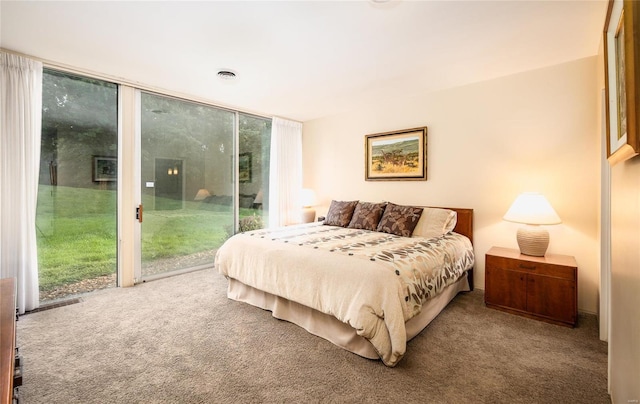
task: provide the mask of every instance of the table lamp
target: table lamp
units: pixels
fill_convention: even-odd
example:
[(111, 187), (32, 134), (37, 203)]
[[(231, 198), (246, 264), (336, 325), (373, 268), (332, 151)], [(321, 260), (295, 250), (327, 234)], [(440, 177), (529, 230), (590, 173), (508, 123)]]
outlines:
[(301, 197), (303, 209), (302, 216), (302, 223), (312, 223), (315, 219), (316, 211), (312, 207), (317, 203), (316, 199), (316, 195), (314, 191), (307, 188), (303, 188), (301, 193)]
[(201, 201), (211, 196), (211, 195), (207, 189), (202, 188), (200, 189), (199, 189), (195, 197), (194, 196), (194, 201)]
[(544, 256), (548, 247), (549, 241), (549, 232), (540, 225), (551, 225), (561, 223), (561, 220), (553, 208), (544, 196), (538, 193), (523, 193), (517, 197), (503, 218), (503, 220), (526, 224), (517, 231), (517, 241), (522, 254), (533, 256)]
[(255, 208), (262, 209), (263, 201), (264, 198), (262, 189), (260, 189), (256, 195), (256, 196), (253, 202), (253, 207)]

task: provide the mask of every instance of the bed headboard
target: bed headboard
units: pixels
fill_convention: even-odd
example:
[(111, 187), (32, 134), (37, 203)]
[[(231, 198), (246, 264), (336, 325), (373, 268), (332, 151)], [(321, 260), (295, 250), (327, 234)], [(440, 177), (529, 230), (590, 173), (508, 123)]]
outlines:
[[(453, 231), (468, 237), (473, 245), (473, 209), (461, 208), (455, 208), (447, 207), (447, 209), (453, 210), (457, 212), (457, 222), (455, 227)], [(474, 268), (467, 271), (467, 275), (470, 289), (474, 291)]]

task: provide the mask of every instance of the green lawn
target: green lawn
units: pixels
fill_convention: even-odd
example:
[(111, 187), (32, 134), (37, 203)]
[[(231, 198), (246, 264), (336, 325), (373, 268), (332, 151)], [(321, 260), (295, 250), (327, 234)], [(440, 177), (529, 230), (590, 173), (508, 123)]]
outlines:
[[(112, 191), (40, 185), (36, 224), (38, 247), (40, 289), (44, 291), (62, 285), (116, 272), (116, 192)], [(163, 258), (188, 255), (217, 248), (226, 238), (233, 220), (232, 210), (195, 202), (185, 202), (183, 209), (159, 211), (145, 209), (143, 228), (143, 263)], [(256, 211), (249, 209), (241, 209), (240, 217), (252, 215)]]

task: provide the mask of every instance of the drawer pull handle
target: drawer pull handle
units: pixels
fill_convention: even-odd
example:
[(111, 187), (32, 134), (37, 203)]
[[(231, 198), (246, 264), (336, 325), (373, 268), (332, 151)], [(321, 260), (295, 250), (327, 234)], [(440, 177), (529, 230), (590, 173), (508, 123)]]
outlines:
[(535, 265), (531, 265), (519, 264), (519, 267), (524, 269), (535, 270), (536, 268), (536, 266)]

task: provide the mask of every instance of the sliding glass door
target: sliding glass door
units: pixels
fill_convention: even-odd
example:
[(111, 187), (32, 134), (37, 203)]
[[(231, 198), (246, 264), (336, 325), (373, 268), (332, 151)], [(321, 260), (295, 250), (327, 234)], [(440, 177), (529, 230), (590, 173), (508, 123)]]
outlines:
[[(146, 280), (176, 272), (212, 266), (217, 247), (236, 232), (266, 227), (268, 218), (271, 119), (161, 95), (143, 92), (130, 87), (120, 88), (117, 84), (46, 68), (43, 81), (43, 112), (40, 181), (36, 223), (37, 228), (41, 301), (55, 300), (117, 284), (118, 264), (125, 280)], [(141, 226), (129, 228), (124, 224), (134, 220), (130, 204), (143, 206)], [(137, 158), (128, 157), (133, 149)], [(123, 98), (134, 100), (123, 104)], [(130, 127), (123, 122), (134, 122)]]
[(244, 231), (267, 227), (268, 217), (269, 181), (271, 123), (271, 119), (240, 113), (238, 126), (239, 138), (238, 170), (239, 226), (239, 231)]
[(236, 112), (196, 103), (148, 93), (141, 93), (141, 190), (143, 210), (143, 218), (141, 232), (141, 279), (148, 279), (165, 275), (169, 272), (194, 269), (212, 265), (215, 251), (228, 236), (234, 232), (236, 197), (235, 186), (236, 146)]
[(43, 75), (43, 98), (41, 155), (36, 224), (38, 250), (40, 297), (42, 302), (57, 300), (93, 290), (116, 285), (117, 241), (117, 220), (118, 96), (117, 84), (46, 69)]

